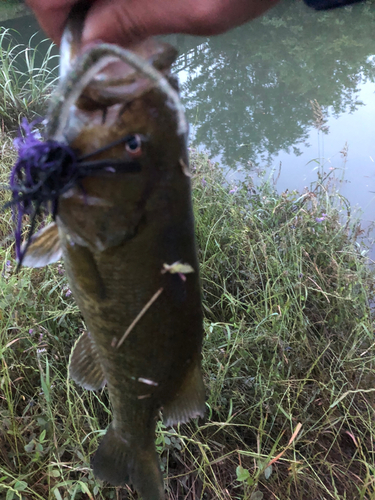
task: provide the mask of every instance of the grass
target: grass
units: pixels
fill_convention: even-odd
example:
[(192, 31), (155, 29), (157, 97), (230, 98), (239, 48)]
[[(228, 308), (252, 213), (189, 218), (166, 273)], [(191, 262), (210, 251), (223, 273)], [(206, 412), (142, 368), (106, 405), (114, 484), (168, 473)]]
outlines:
[[(54, 44), (46, 40), (35, 46), (32, 37), (27, 45), (16, 43), (17, 32), (9, 29), (0, 28), (0, 122), (3, 130), (12, 131), (17, 128), (21, 117), (26, 117), (30, 120), (43, 115), (46, 109), (46, 101), (54, 87), (56, 79), (57, 56), (52, 55)], [(40, 46), (48, 44), (48, 48)]]
[[(347, 201), (338, 194), (331, 178), (320, 171), (316, 184), (306, 193), (277, 194), (272, 183), (266, 182), (257, 189), (248, 178), (233, 195), (215, 167), (206, 167), (196, 175), (201, 177), (201, 186), (196, 182), (197, 231), (200, 248), (205, 309), (208, 327), (204, 363), (210, 395), (209, 402), (214, 419), (223, 425), (214, 424), (215, 441), (226, 444), (226, 453), (233, 445), (232, 455), (227, 461), (232, 486), (227, 497), (217, 491), (217, 498), (249, 498), (257, 488), (268, 498), (293, 499), (374, 498), (373, 467), (374, 344), (372, 308), (374, 289), (373, 269), (367, 265), (366, 253), (358, 241), (361, 231), (359, 223), (352, 215)], [(241, 476), (244, 496), (237, 494), (235, 468), (239, 466), (249, 472)], [(286, 450), (282, 457), (267, 470), (268, 465), (279, 452)], [(292, 443), (288, 442), (301, 422), (302, 427)]]
[[(220, 169), (204, 156), (193, 151), (192, 158), (196, 227), (201, 267), (205, 324), (203, 364), (207, 395), (207, 418), (168, 430), (159, 422), (156, 441), (170, 499), (265, 500), (371, 500), (375, 498), (374, 423), (375, 387), (375, 344), (373, 328), (374, 270), (366, 256), (360, 224), (346, 200), (338, 194), (333, 177), (319, 170), (316, 183), (307, 191), (278, 194), (271, 179), (256, 187), (251, 176), (234, 186), (227, 183)], [(67, 379), (67, 363), (71, 347), (84, 324), (69, 291), (62, 264), (38, 270), (23, 269), (16, 276), (12, 242), (7, 238), (12, 228), (9, 211), (0, 218), (2, 278), (0, 288), (0, 361), (0, 498), (11, 499), (137, 499), (131, 488), (112, 488), (95, 481), (88, 462), (111, 418), (106, 389), (100, 393), (86, 392)], [(2, 136), (1, 177), (4, 184), (15, 155), (9, 140)]]

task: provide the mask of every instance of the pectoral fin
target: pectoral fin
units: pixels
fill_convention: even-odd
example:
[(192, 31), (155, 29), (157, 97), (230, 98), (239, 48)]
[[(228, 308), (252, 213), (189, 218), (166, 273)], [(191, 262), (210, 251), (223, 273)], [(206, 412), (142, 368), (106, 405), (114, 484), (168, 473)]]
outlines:
[(88, 332), (83, 332), (73, 347), (69, 364), (69, 376), (79, 385), (88, 390), (99, 390), (104, 386), (106, 382), (99, 360), (99, 355), (94, 342), (89, 336)]
[(36, 268), (42, 267), (55, 262), (61, 259), (62, 253), (57, 224), (53, 222), (36, 233), (32, 238), (22, 262), (23, 267), (24, 266)]
[(199, 416), (203, 417), (205, 409), (205, 391), (199, 362), (196, 361), (189, 372), (175, 398), (163, 407), (163, 421), (166, 426), (170, 426), (179, 423), (186, 423), (191, 419)]
[(66, 268), (69, 272), (70, 268), (70, 274), (78, 277), (76, 284), (79, 293), (90, 296), (96, 300), (104, 300), (106, 297), (106, 292), (105, 285), (99, 270), (93, 254), (89, 248), (78, 244), (72, 245), (64, 241), (63, 245), (66, 250), (64, 257)]

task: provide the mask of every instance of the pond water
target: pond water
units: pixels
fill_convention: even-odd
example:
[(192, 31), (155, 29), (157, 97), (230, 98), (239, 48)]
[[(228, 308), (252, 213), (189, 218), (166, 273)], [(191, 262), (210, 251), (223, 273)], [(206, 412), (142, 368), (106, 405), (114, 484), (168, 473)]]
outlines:
[[(277, 185), (279, 190), (302, 189), (316, 179), (317, 162), (324, 164), (327, 171), (336, 168), (335, 176), (345, 179), (340, 191), (354, 205), (359, 204), (363, 211), (364, 226), (375, 219), (375, 39), (374, 34), (375, 6), (374, 2), (318, 13), (308, 8), (301, 2), (288, 1), (281, 4), (264, 17), (219, 37), (198, 40), (190, 37), (177, 64), (183, 91), (183, 99), (192, 127), (192, 139), (198, 148), (207, 148), (214, 159), (223, 165), (242, 170), (258, 168), (281, 170)], [(319, 103), (314, 115), (312, 101)], [(230, 174), (234, 182), (239, 173)]]
[[(331, 11), (317, 13), (298, 1), (285, 0), (264, 17), (221, 36), (206, 38), (172, 35), (166, 38), (179, 49), (181, 54), (175, 66), (182, 84), (182, 97), (192, 128), (191, 138), (196, 148), (208, 150), (213, 159), (225, 167), (232, 167), (233, 183), (243, 170), (282, 168), (278, 183), (279, 190), (302, 189), (316, 179), (317, 160), (336, 171), (340, 177), (343, 168), (345, 180), (341, 191), (353, 205), (359, 204), (363, 210), (363, 221), (365, 226), (375, 218), (375, 3), (369, 2)], [(28, 16), (1, 23), (19, 31), (25, 43), (38, 29), (35, 19)], [(314, 114), (311, 102), (317, 103)]]

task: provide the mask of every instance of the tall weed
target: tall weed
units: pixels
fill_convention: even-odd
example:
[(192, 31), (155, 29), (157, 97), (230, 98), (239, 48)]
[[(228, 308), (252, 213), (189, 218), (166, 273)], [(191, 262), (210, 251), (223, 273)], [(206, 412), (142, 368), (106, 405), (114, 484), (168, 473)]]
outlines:
[[(361, 225), (330, 179), (321, 171), (315, 184), (304, 193), (277, 193), (271, 179), (256, 187), (250, 177), (233, 187), (227, 183), (220, 169), (201, 154), (192, 153), (196, 227), (202, 279), (205, 326), (203, 364), (207, 395), (207, 419), (169, 429), (159, 422), (156, 443), (170, 499), (309, 500), (373, 499), (375, 494), (374, 471), (374, 367), (375, 343), (373, 333), (374, 272), (361, 239)], [(113, 489), (94, 479), (89, 461), (111, 418), (106, 389), (99, 393), (83, 391), (66, 377), (69, 351), (84, 323), (68, 288), (62, 263), (39, 270), (23, 269), (16, 275), (11, 241), (0, 249), (2, 270), (0, 285), (0, 499), (136, 499), (130, 487)], [(2, 167), (5, 176), (14, 153), (8, 140), (3, 146)], [(9, 212), (2, 215), (0, 230), (4, 239), (10, 231), (11, 220)]]
[[(48, 39), (33, 47), (33, 36), (27, 45), (16, 43), (17, 33), (13, 30), (0, 28), (0, 119), (4, 130), (11, 131), (17, 129), (21, 117), (25, 116), (30, 120), (38, 116), (42, 116), (45, 111), (46, 100), (54, 87), (57, 77), (57, 55), (52, 55), (53, 45)], [(43, 46), (48, 45), (47, 49)]]

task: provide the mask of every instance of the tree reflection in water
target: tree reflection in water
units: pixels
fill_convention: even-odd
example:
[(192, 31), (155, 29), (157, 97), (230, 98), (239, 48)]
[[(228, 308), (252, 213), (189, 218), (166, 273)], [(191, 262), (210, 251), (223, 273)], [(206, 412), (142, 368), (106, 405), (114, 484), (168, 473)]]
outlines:
[(187, 79), (182, 85), (183, 101), (191, 121), (195, 126), (195, 139), (198, 144), (204, 143), (213, 155), (221, 155), (224, 162), (230, 164), (234, 161), (255, 161), (260, 158), (269, 160), (282, 149), (288, 151), (292, 148), (299, 155), (298, 145), (306, 140), (309, 130), (315, 121), (310, 102), (316, 100), (325, 112), (330, 105), (334, 116), (352, 112), (362, 104), (358, 99), (359, 85), (369, 80), (374, 81), (375, 68), (373, 28), (375, 19), (375, 9), (371, 2), (337, 10), (317, 13), (309, 9), (301, 2), (284, 2), (264, 17), (221, 36), (202, 39), (189, 38), (180, 49), (182, 53), (175, 67), (176, 72), (188, 71)]

